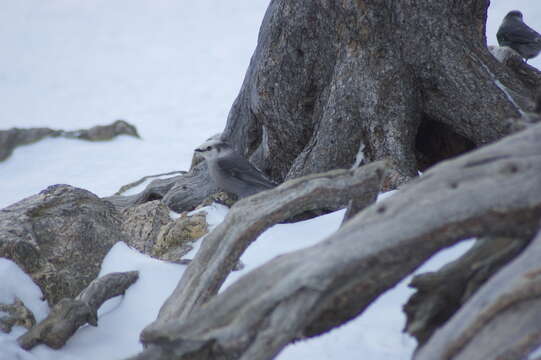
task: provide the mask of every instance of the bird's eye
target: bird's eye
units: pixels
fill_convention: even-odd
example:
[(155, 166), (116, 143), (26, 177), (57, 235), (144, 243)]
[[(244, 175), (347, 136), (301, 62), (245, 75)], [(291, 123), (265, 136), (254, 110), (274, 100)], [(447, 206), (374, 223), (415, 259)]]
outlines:
[(208, 151), (212, 149), (212, 148), (213, 147), (209, 146), (205, 149)]

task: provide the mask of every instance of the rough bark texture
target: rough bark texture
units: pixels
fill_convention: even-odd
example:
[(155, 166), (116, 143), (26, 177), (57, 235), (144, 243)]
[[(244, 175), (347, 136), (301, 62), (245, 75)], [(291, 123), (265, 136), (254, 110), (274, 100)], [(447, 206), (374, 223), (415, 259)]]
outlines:
[(431, 360), (435, 359), (456, 360), (516, 360), (525, 359), (529, 353), (541, 345), (541, 262), (541, 231), (531, 244), (519, 257), (488, 281), (458, 312), (450, 321), (431, 337), (427, 344), (416, 353), (414, 360)]
[(48, 137), (58, 137), (73, 138), (91, 141), (101, 141), (110, 140), (119, 135), (129, 135), (139, 138), (136, 128), (132, 125), (122, 120), (118, 120), (111, 124), (104, 126), (96, 126), (89, 129), (84, 129), (72, 131), (57, 130), (46, 128), (36, 128), (24, 129), (14, 128), (7, 130), (0, 131), (0, 161), (7, 159), (12, 153), (16, 146), (27, 145), (33, 143)]
[(293, 2), (285, 0), (272, 0), (266, 13), (260, 31), (258, 43), (239, 94), (230, 112), (227, 125), (222, 136), (275, 180), (279, 180), (332, 169), (351, 167), (359, 146), (363, 143), (367, 162), (389, 157), (401, 176), (393, 178), (390, 187), (417, 175), (417, 169), (424, 169), (442, 159), (451, 157), (500, 138), (511, 131), (504, 119), (519, 115), (519, 104), (527, 109), (531, 105), (531, 89), (516, 78), (511, 70), (497, 61), (486, 49), (485, 25), (488, 0), (449, 1), (323, 1)]
[(358, 213), (376, 201), (378, 196), (381, 185), (381, 179), (373, 179), (373, 182), (371, 184), (367, 184), (367, 188), (377, 190), (372, 192), (368, 191), (353, 198), (349, 201), (346, 212), (342, 221), (342, 224), (346, 223), (350, 219), (352, 218)]
[(116, 195), (104, 198), (121, 210), (150, 201), (157, 200), (161, 200), (172, 210), (179, 213), (192, 210), (200, 204), (212, 194), (219, 192), (219, 190), (209, 176), (205, 162), (200, 162), (187, 173), (182, 175), (164, 179), (158, 179), (154, 180), (139, 194), (126, 196)]
[(304, 212), (325, 207), (345, 206), (351, 197), (357, 197), (367, 193), (377, 193), (381, 179), (384, 173), (385, 163), (377, 162), (355, 170), (340, 170), (311, 176), (286, 183), (278, 187), (241, 200), (232, 207), (225, 220), (206, 237), (196, 256), (186, 271), (174, 292), (161, 308), (157, 321), (148, 328), (155, 328), (168, 321), (182, 319), (189, 315), (192, 310), (201, 305), (217, 293), (224, 280), (238, 262), (245, 249), (264, 231), (272, 225)]
[(125, 192), (143, 183), (149, 179), (154, 178), (159, 178), (164, 176), (175, 175), (181, 175), (186, 174), (186, 171), (173, 171), (171, 172), (165, 173), (145, 176), (135, 181), (125, 185), (121, 186), (120, 189), (113, 195), (121, 195)]
[(437, 329), (447, 321), (490, 277), (518, 255), (527, 245), (531, 239), (499, 237), (486, 237), (478, 240), (473, 248), (457, 260), (446, 265), (437, 272), (430, 272), (415, 276), (409, 286), (418, 290), (412, 295), (404, 307), (407, 318), (405, 330), (417, 339), (419, 346), (423, 345)]
[(124, 240), (124, 235), (121, 230), (120, 216), (111, 204), (85, 190), (65, 185), (54, 185), (33, 196), (0, 210), (0, 257), (11, 259), (27, 273), (40, 288), (50, 307), (64, 297), (73, 298), (97, 276), (103, 259), (111, 247), (118, 241)]
[(79, 327), (87, 323), (93, 326), (97, 326), (98, 322), (98, 318), (97, 311), (102, 304), (109, 299), (123, 294), (138, 278), (138, 272), (134, 271), (121, 273), (112, 273), (99, 278), (91, 282), (88, 287), (81, 292), (75, 299), (64, 298), (59, 303), (54, 306), (49, 314), (46, 318), (23, 335), (18, 338), (19, 345), (26, 350), (31, 349), (41, 343), (45, 344), (52, 348), (60, 349)]
[[(288, 343), (295, 339), (322, 333), (361, 313), (370, 303), (441, 249), (468, 237), (483, 235), (521, 237), (533, 236), (538, 228), (541, 215), (541, 124), (461, 157), (436, 166), (389, 198), (364, 210), (328, 238), (315, 246), (278, 257), (246, 275), (222, 293), (185, 315), (181, 309), (162, 311), (161, 316), (175, 318), (181, 313), (181, 321), (175, 320), (145, 329), (142, 337), (148, 348), (132, 359), (271, 359)], [(440, 337), (442, 343), (462, 332), (453, 330)], [(246, 200), (245, 203), (265, 197), (263, 193)], [(445, 356), (427, 356), (426, 359), (445, 359)], [(531, 279), (536, 280), (538, 272), (529, 272)], [(468, 317), (463, 317), (459, 325), (469, 323)], [(471, 320), (478, 312), (472, 311), (467, 314)], [(197, 257), (206, 253), (204, 245)], [(520, 282), (528, 282), (525, 277), (519, 276)], [(530, 310), (523, 314), (533, 315)]]
[(509, 68), (519, 80), (533, 92), (537, 92), (541, 84), (541, 72), (536, 68), (524, 62), (522, 56), (512, 49), (508, 47), (489, 46), (489, 50), (496, 58), (499, 61)]

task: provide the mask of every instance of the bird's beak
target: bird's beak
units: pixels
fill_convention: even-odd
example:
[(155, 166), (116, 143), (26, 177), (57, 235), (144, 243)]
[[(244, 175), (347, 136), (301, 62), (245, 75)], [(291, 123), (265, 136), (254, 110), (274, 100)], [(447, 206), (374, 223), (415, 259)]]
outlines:
[(193, 151), (197, 152), (203, 152), (203, 150), (198, 148)]

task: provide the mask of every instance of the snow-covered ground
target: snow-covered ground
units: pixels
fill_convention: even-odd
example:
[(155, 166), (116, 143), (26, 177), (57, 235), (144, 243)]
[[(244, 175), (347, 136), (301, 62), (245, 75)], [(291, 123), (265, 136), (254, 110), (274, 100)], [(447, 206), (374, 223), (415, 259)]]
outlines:
[[(0, 1), (0, 42), (3, 46), (0, 62), (0, 128), (45, 126), (70, 130), (109, 123), (120, 117), (136, 125), (143, 139), (120, 137), (111, 142), (95, 143), (63, 139), (51, 139), (16, 149), (11, 158), (0, 164), (0, 208), (35, 193), (52, 184), (65, 183), (85, 188), (101, 196), (110, 195), (122, 185), (146, 175), (188, 169), (194, 147), (211, 135), (222, 130), (230, 107), (239, 89), (257, 39), (257, 34), (268, 0), (205, 0), (189, 1), (167, 0), (10, 0)], [(163, 300), (168, 296), (185, 268), (152, 259), (118, 243), (111, 251), (102, 265), (102, 274), (114, 271), (140, 270), (141, 276), (124, 297), (113, 299), (100, 310), (99, 327), (82, 327), (62, 350), (56, 351), (40, 346), (27, 353), (17, 347), (14, 339), (24, 331), (18, 327), (9, 335), (0, 334), (0, 360), (25, 359), (120, 359), (140, 351), (138, 336), (140, 330), (155, 317)], [(344, 359), (362, 357), (370, 360), (409, 359), (415, 345), (414, 339), (400, 333), (405, 321), (400, 308), (411, 293), (406, 279), (379, 299), (359, 318), (323, 336), (289, 346), (279, 355), (279, 359)], [(276, 225), (263, 234), (242, 257), (245, 269), (231, 275), (224, 286), (256, 266), (279, 254), (316, 243), (339, 227), (343, 211), (296, 224)], [(0, 259), (0, 302), (7, 302), (17, 295), (33, 310), (38, 320), (46, 316), (48, 308), (40, 299), (39, 289), (11, 262)], [(530, 0), (493, 0), (489, 9), (487, 39), (489, 44), (496, 44), (495, 32), (507, 10), (519, 9), (524, 12), (526, 22), (541, 32), (541, 4)], [(471, 243), (463, 243), (436, 256), (419, 271), (433, 270), (465, 251)], [(207, 209), (214, 225), (224, 218), (226, 211), (218, 205)], [(541, 67), (541, 59), (534, 59), (531, 64)]]

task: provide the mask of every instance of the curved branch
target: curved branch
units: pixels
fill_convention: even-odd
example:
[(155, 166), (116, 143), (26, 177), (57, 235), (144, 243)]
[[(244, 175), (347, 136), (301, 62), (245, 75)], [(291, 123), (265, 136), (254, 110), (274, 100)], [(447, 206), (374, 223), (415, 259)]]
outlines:
[[(176, 359), (215, 359), (219, 358), (254, 359), (271, 359), (291, 340), (322, 333), (362, 313), (371, 302), (414, 270), (436, 252), (467, 237), (484, 235), (531, 236), (536, 232), (541, 214), (541, 124), (525, 131), (451, 161), (445, 162), (426, 172), (424, 176), (410, 183), (395, 195), (364, 210), (327, 239), (317, 245), (281, 256), (247, 274), (222, 293), (177, 321), (172, 321), (147, 329), (143, 335), (147, 350), (132, 359), (168, 359), (173, 352)], [(258, 197), (248, 199), (257, 203)]]
[(48, 316), (42, 321), (30, 329), (29, 331), (18, 338), (19, 345), (25, 350), (29, 350), (42, 342), (52, 348), (57, 349), (62, 347), (78, 328), (87, 323), (93, 326), (97, 326), (97, 312), (100, 306), (107, 300), (116, 296), (124, 294), (127, 288), (135, 282), (138, 278), (138, 271), (130, 271), (132, 272), (114, 273), (108, 274), (93, 281), (74, 299), (65, 298), (55, 305)]
[(162, 307), (156, 323), (151, 328), (169, 320), (185, 318), (195, 308), (201, 305), (215, 295), (249, 244), (270, 226), (310, 210), (345, 207), (350, 199), (378, 193), (386, 162), (377, 162), (355, 170), (337, 170), (321, 174), (313, 175), (290, 181), (276, 188), (239, 201), (231, 209), (224, 221), (214, 231), (207, 235), (198, 253), (186, 271), (174, 292)]
[(540, 319), (541, 309), (541, 265), (539, 261), (541, 254), (541, 230), (528, 248), (518, 257), (486, 283), (458, 313), (429, 340), (426, 345), (419, 350), (414, 358), (418, 360), (445, 359), (524, 359), (533, 350), (541, 344), (541, 323)]

